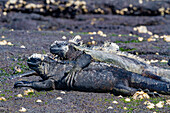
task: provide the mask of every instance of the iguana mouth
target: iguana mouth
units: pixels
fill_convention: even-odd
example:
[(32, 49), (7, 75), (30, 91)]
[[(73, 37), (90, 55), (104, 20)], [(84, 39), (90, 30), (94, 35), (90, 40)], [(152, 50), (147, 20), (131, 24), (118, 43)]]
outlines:
[(33, 63), (35, 62), (27, 62), (28, 66), (31, 67), (36, 67), (42, 62), (37, 61), (39, 62)]
[(28, 66), (31, 67), (35, 67), (36, 65), (36, 68), (39, 64), (40, 66), (41, 60), (40, 58), (36, 58), (32, 57), (28, 59), (27, 62)]
[(51, 49), (50, 47), (50, 52), (53, 54), (60, 56), (64, 56), (65, 55), (61, 53), (64, 53), (64, 51), (60, 49), (59, 49), (56, 47), (52, 47)]

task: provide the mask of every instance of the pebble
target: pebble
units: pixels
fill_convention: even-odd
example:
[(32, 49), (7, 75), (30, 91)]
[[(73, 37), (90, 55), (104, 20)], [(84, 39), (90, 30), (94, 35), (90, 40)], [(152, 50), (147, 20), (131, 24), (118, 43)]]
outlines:
[(150, 31), (146, 32), (150, 35), (152, 35), (154, 34)]
[(169, 105), (170, 105), (170, 99), (168, 100), (166, 100), (166, 104)]
[(138, 37), (139, 42), (140, 41), (143, 41), (143, 37)]
[(146, 26), (140, 26), (138, 27), (137, 28), (138, 32), (141, 33), (147, 33), (148, 31)]
[(127, 110), (127, 107), (122, 108), (125, 110)]
[(116, 101), (111, 102), (114, 104), (118, 104), (118, 102)]
[(0, 97), (0, 101), (6, 101), (6, 98), (4, 97)]
[(159, 35), (155, 34), (154, 35), (155, 38), (159, 38)]
[(170, 35), (164, 35), (164, 41), (169, 42), (170, 42)]
[(62, 39), (65, 39), (63, 40), (67, 39), (66, 36), (63, 36)]
[(129, 34), (129, 36), (134, 36), (131, 34)]
[(23, 95), (22, 94), (18, 94), (17, 97), (23, 97)]
[(20, 67), (16, 66), (15, 66), (14, 70), (17, 72), (21, 72), (22, 71)]
[(144, 105), (148, 105), (152, 102), (147, 101), (146, 102), (145, 100)]
[(123, 98), (123, 96), (121, 95), (117, 96), (120, 98)]
[(130, 98), (126, 98), (125, 100), (126, 102), (130, 102), (131, 101)]
[(70, 31), (70, 34), (73, 34), (73, 31)]
[(98, 31), (97, 34), (102, 35), (103, 35), (103, 31)]
[(75, 38), (76, 39), (77, 39), (81, 40), (81, 36), (80, 35), (76, 35)]
[(148, 42), (155, 41), (157, 40), (151, 37), (147, 39)]
[(154, 54), (159, 55), (158, 51), (157, 53)]
[(41, 103), (43, 101), (39, 99), (35, 101), (38, 103)]
[(10, 29), (10, 31), (14, 31), (14, 29)]
[(5, 36), (1, 36), (1, 38), (5, 38)]
[(133, 96), (132, 98), (135, 100), (145, 99), (143, 98), (148, 99), (151, 97), (148, 95), (148, 94), (142, 91), (137, 91)]
[(146, 108), (151, 109), (153, 109), (155, 105), (153, 103), (149, 103)]
[(27, 48), (23, 45), (21, 45), (20, 48)]
[(104, 34), (100, 36), (107, 37), (107, 36), (108, 35)]
[(98, 33), (94, 32), (93, 32), (94, 35)]
[(159, 61), (157, 60), (155, 60), (151, 59), (150, 61), (151, 63), (155, 63)]
[(21, 112), (26, 112), (27, 110), (23, 107), (20, 107), (22, 108), (18, 110)]
[(61, 97), (57, 97), (56, 100), (62, 100), (62, 98)]
[(67, 94), (63, 91), (59, 92), (62, 94)]
[(90, 39), (95, 39), (92, 37), (90, 37)]
[(111, 106), (109, 106), (108, 109), (113, 109), (113, 107)]
[(96, 42), (94, 41), (92, 41), (92, 43), (94, 46)]
[(33, 93), (35, 91), (33, 89), (29, 89), (24, 91), (24, 95), (28, 95), (29, 93)]
[(10, 42), (8, 42), (7, 45), (14, 45)]
[(3, 15), (6, 16), (7, 14), (7, 12), (3, 12)]
[(166, 60), (162, 60), (159, 62), (164, 62), (168, 63), (168, 61)]
[(163, 108), (164, 104), (164, 101), (160, 101), (160, 102), (156, 104), (156, 107), (161, 108)]
[(7, 41), (5, 40), (1, 41), (0, 40), (0, 45), (7, 45)]

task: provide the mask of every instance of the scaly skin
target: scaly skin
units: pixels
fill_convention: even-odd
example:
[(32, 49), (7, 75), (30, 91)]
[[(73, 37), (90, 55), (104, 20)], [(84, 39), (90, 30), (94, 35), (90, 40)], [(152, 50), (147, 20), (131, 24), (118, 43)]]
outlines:
[[(70, 57), (74, 56), (79, 51), (85, 52), (87, 54), (92, 55), (90, 56), (94, 59), (93, 60), (107, 63), (111, 63), (118, 67), (125, 69), (125, 70), (140, 74), (141, 74), (148, 77), (167, 82), (170, 82), (170, 70), (157, 67), (152, 67), (151, 65), (147, 64), (145, 60), (132, 54), (119, 51), (119, 47), (116, 44), (108, 42), (105, 43), (101, 46), (95, 46), (90, 48), (85, 45), (81, 44), (78, 43), (80, 42), (75, 42), (73, 38), (72, 44), (71, 42), (69, 43), (65, 41), (56, 41), (51, 45), (50, 50), (51, 53), (62, 57), (62, 58), (67, 59)], [(65, 53), (67, 57), (63, 57), (64, 56), (60, 54), (64, 54)], [(68, 48), (68, 47), (72, 47), (71, 50), (69, 49)], [(67, 54), (68, 49), (69, 51), (70, 51), (69, 54)], [(157, 76), (158, 74), (160, 77), (159, 79)]]
[[(170, 95), (170, 90), (169, 88), (170, 82), (165, 80), (161, 77), (153, 74), (147, 71), (142, 75), (127, 71), (128, 70), (118, 68), (113, 64), (102, 63), (91, 61), (91, 56), (81, 51), (74, 48), (74, 45), (67, 45), (67, 43), (60, 41), (61, 42), (56, 42), (51, 46), (50, 51), (59, 57), (56, 59), (54, 59), (49, 56), (45, 55), (34, 55), (29, 58), (28, 63), (29, 67), (38, 73), (38, 75), (44, 80), (40, 82), (32, 82), (20, 81), (14, 84), (15, 87), (31, 87), (38, 90), (64, 89), (69, 89), (82, 91), (105, 92), (110, 92), (115, 94), (132, 95), (140, 88), (143, 89), (148, 89), (151, 91), (156, 91), (160, 93)], [(127, 58), (116, 55), (115, 58), (119, 57), (119, 59), (122, 58), (121, 61), (127, 61)], [(128, 60), (132, 62), (138, 63), (137, 67), (141, 63), (132, 59), (133, 60)], [(110, 57), (108, 53), (108, 57)]]
[[(114, 94), (131, 95), (133, 95), (138, 89), (139, 88), (143, 89), (147, 89), (151, 91), (156, 91), (159, 93), (169, 95), (170, 93), (170, 83), (168, 83), (157, 80), (142, 76), (138, 74), (127, 71), (123, 69), (117, 68), (111, 65), (109, 65), (105, 63), (93, 62), (91, 63), (87, 66), (80, 70), (75, 73), (74, 73), (72, 85), (71, 85), (67, 83), (68, 78), (67, 80), (68, 74), (69, 76), (68, 70), (71, 70), (74, 66), (75, 65), (71, 63), (66, 64), (62, 64), (58, 63), (54, 60), (50, 59), (50, 63), (42, 61), (40, 64), (38, 60), (37, 59), (38, 63), (34, 60), (32, 59), (28, 62), (31, 63), (34, 61), (33, 63), (37, 66), (38, 70), (41, 66), (42, 63), (44, 67), (43, 68), (43, 69), (47, 69), (49, 73), (43, 74), (49, 79), (44, 79), (44, 81), (38, 82), (32, 82), (20, 81), (18, 82), (13, 86), (18, 87), (29, 87), (33, 88), (37, 90), (42, 90), (63, 89), (68, 89), (81, 91), (104, 92), (110, 92)], [(49, 68), (47, 67), (53, 67), (49, 72)], [(83, 62), (78, 62), (81, 63), (85, 63)], [(81, 61), (83, 61), (83, 57)], [(35, 65), (34, 68), (35, 70)]]
[[(74, 45), (75, 48), (79, 50), (84, 51), (85, 53), (90, 55), (97, 61), (108, 63), (111, 63), (115, 65), (128, 71), (129, 71), (140, 74), (145, 74), (145, 72), (149, 72), (153, 74), (158, 75), (163, 77), (163, 81), (165, 81), (170, 82), (170, 71), (169, 69), (165, 69), (157, 67), (153, 67), (145, 62), (141, 58), (137, 57), (134, 55), (129, 55), (129, 53), (127, 53), (127, 56), (125, 53), (119, 54), (122, 52), (118, 51), (109, 51), (96, 50), (88, 48), (84, 46), (78, 46)], [(134, 57), (129, 57), (132, 56)]]

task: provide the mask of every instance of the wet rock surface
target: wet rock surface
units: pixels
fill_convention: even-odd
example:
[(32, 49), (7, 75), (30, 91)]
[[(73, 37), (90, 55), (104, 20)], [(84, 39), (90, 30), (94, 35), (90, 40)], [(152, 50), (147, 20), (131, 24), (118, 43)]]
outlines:
[[(134, 54), (150, 61), (152, 65), (170, 69), (167, 63), (170, 58), (170, 34), (170, 18), (168, 10), (169, 10), (170, 2), (166, 0), (156, 1), (146, 1), (128, 0), (129, 1), (121, 0), (99, 0), (93, 1), (85, 0), (87, 12), (83, 8), (84, 2), (76, 10), (70, 5), (67, 10), (67, 14), (58, 10), (59, 6), (65, 7), (68, 1), (64, 0), (57, 6), (52, 3), (48, 3), (44, 4), (44, 0), (32, 1), (34, 0), (26, 0), (28, 5), (29, 3), (49, 5), (52, 9), (52, 14), (44, 6), (43, 8), (46, 12), (40, 14), (40, 8), (24, 9), (26, 5), (21, 8), (11, 9), (5, 9), (4, 5), (9, 0), (2, 0), (5, 2), (0, 2), (0, 77), (0, 97), (5, 97), (7, 100), (0, 103), (0, 112), (12, 112), (19, 111), (23, 106), (27, 111), (25, 112), (155, 112), (168, 112), (169, 106), (165, 104), (163, 108), (155, 108), (151, 110), (144, 105), (145, 100), (137, 101), (132, 101), (128, 103), (123, 100), (126, 98), (120, 98), (109, 93), (93, 93), (73, 91), (65, 91), (64, 95), (60, 90), (50, 91), (42, 91), (40, 92), (36, 91), (32, 94), (28, 95), (24, 95), (24, 91), (28, 88), (14, 89), (13, 85), (16, 81), (23, 80), (33, 81), (41, 79), (38, 77), (20, 78), (12, 80), (7, 79), (9, 75), (29, 71), (26, 61), (29, 56), (34, 53), (39, 53), (43, 54), (49, 52), (50, 44), (56, 40), (69, 40), (80, 34), (82, 41), (88, 44), (100, 45), (107, 41), (115, 42), (120, 46), (120, 50)], [(169, 96), (162, 95), (162, 98), (148, 99), (155, 104), (162, 100), (164, 101), (170, 99)], [(115, 100), (118, 101), (118, 105), (111, 102)], [(24, 97), (17, 97), (18, 94), (22, 94)], [(35, 101), (39, 99), (43, 101), (39, 103)], [(9, 6), (14, 6), (14, 4), (9, 4)], [(74, 9), (76, 13), (72, 14)], [(60, 96), (62, 98), (55, 99)], [(127, 106), (127, 110), (123, 108)], [(133, 11), (129, 10), (133, 8)], [(62, 18), (55, 18), (60, 17)]]

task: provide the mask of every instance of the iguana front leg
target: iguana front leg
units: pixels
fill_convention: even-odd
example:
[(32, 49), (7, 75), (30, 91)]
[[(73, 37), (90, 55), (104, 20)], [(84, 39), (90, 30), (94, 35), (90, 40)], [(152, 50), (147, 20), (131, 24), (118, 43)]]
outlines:
[(51, 79), (47, 79), (49, 80), (41, 81), (28, 82), (26, 81), (19, 81), (14, 84), (14, 88), (23, 87), (30, 87), (37, 90), (50, 90), (55, 89), (55, 86), (53, 85), (55, 85), (53, 80)]
[(91, 59), (92, 59), (90, 55), (85, 54), (81, 55), (79, 58), (76, 59), (75, 64), (72, 69), (68, 72), (66, 72), (66, 75), (65, 80), (68, 87), (72, 87), (74, 83), (75, 79), (74, 79), (77, 72), (86, 67), (91, 63)]
[(112, 93), (116, 94), (117, 95), (122, 94), (120, 95), (124, 95), (133, 96), (131, 95), (135, 94), (136, 91), (139, 91), (137, 89), (126, 86), (122, 84), (117, 84), (114, 88)]

